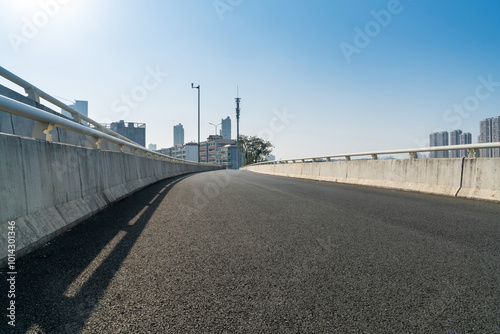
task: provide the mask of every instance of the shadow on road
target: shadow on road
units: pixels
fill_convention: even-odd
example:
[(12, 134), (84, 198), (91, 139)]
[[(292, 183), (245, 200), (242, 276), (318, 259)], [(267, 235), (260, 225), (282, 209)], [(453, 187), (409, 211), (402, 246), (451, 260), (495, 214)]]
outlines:
[[(87, 320), (105, 292), (107, 288), (159, 205), (174, 185), (191, 175), (183, 175), (158, 182), (125, 199), (118, 202), (53, 240), (48, 244), (18, 260), (17, 264), (18, 272), (16, 280), (16, 327), (8, 326), (5, 310), (0, 328), (0, 333), (76, 333), (83, 329)], [(1, 300), (2, 309), (6, 310), (8, 303), (6, 289), (2, 289)], [(0, 279), (6, 283), (6, 270), (2, 269)]]

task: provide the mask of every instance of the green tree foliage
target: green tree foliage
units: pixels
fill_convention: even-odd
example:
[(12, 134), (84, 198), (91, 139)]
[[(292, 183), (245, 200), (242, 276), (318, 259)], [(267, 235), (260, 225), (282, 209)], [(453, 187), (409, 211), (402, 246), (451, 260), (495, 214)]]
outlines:
[(265, 161), (266, 157), (272, 152), (273, 145), (268, 141), (266, 141), (256, 136), (251, 136), (239, 135), (239, 147), (244, 156), (244, 165)]

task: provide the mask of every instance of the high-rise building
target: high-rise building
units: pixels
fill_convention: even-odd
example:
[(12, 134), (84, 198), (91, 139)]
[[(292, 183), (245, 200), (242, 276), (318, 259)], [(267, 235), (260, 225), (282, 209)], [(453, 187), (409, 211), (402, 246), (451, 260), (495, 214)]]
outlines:
[(225, 119), (222, 119), (221, 122), (222, 126), (220, 131), (220, 135), (221, 135), (223, 139), (231, 139), (231, 120), (229, 116)]
[[(478, 138), (478, 143), (483, 143), (500, 142), (500, 116), (489, 118), (480, 121), (480, 134)], [(480, 149), (480, 157), (500, 157), (500, 148), (490, 148), (488, 149)]]
[(120, 120), (119, 122), (114, 122), (110, 124), (102, 124), (103, 126), (108, 128), (113, 131), (131, 140), (140, 145), (145, 147), (146, 137), (146, 124), (142, 123), (124, 122), (124, 120)]
[(155, 144), (150, 143), (148, 147), (150, 151), (156, 151), (157, 149), (157, 145)]
[[(462, 134), (462, 130), (458, 129), (459, 130), (454, 130), (449, 133), (449, 144), (452, 145), (459, 145), (460, 143), (460, 135)], [(450, 151), (450, 157), (453, 158), (459, 158), (460, 156), (460, 151), (458, 150), (454, 150)]]
[[(76, 100), (74, 104), (68, 106), (74, 109), (81, 114), (88, 117), (88, 101), (86, 101)], [(72, 119), (73, 118), (71, 114), (67, 111), (63, 109), (61, 109), (61, 113), (65, 116)], [(84, 121), (81, 123), (88, 126), (88, 123)]]
[[(449, 144), (449, 136), (447, 131), (441, 131), (443, 132), (431, 133), (430, 136), (430, 147), (443, 146), (448, 146)], [(430, 158), (448, 158), (449, 156), (449, 151), (431, 151), (430, 154)]]
[(180, 124), (174, 126), (174, 146), (179, 145), (183, 145), (184, 143), (184, 129), (181, 123), (178, 123)]
[[(472, 134), (469, 132), (464, 133), (460, 134), (459, 139), (459, 144), (461, 145), (472, 144)], [(468, 151), (466, 150), (460, 150), (460, 157), (468, 157)]]

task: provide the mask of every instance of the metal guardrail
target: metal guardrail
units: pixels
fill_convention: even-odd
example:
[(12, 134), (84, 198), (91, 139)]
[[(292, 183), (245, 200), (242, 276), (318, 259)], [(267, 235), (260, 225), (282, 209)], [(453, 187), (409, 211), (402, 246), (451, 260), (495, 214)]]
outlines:
[(351, 157), (358, 156), (371, 156), (371, 160), (377, 160), (379, 155), (402, 154), (409, 154), (411, 159), (417, 159), (418, 157), (417, 153), (422, 152), (444, 151), (467, 150), (468, 152), (468, 158), (475, 158), (479, 157), (479, 149), (496, 148), (500, 148), (500, 142), (494, 142), (492, 143), (485, 143), (461, 145), (442, 146), (419, 148), (405, 149), (381, 151), (366, 152), (345, 154), (339, 154), (305, 158), (291, 159), (287, 159), (275, 161), (268, 161), (252, 164), (253, 166), (260, 165), (286, 163), (320, 162), (325, 161), (330, 161), (336, 158), (344, 158), (346, 162), (351, 160)]
[[(47, 141), (52, 142), (51, 132), (55, 126), (95, 138), (95, 148), (100, 149), (101, 140), (105, 140), (111, 142), (120, 146), (122, 153), (125, 147), (129, 148), (134, 154), (151, 158), (187, 164), (204, 165), (208, 165), (213, 166), (213, 164), (203, 163), (199, 163), (178, 159), (156, 152), (152, 151), (113, 131), (103, 126), (99, 123), (84, 115), (31, 84), (0, 66), (0, 76), (1, 76), (23, 88), (27, 94), (29, 98), (39, 103), (41, 98), (69, 112), (72, 116), (74, 120), (70, 120), (63, 116), (50, 113), (46, 111), (0, 95), (0, 110), (6, 112), (34, 120), (44, 124), (45, 129), (42, 131)], [(87, 122), (95, 127), (95, 129), (80, 123), (83, 121)]]

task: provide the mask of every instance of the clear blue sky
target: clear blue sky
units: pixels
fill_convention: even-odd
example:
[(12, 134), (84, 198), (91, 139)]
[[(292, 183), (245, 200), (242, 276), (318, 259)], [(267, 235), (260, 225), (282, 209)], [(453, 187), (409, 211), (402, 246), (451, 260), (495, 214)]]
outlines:
[[(196, 90), (190, 88), (192, 82), (201, 85), (202, 139), (215, 131), (209, 122), (220, 123), (221, 118), (232, 117), (234, 137), (236, 132), (235, 108), (236, 86), (240, 87), (241, 107), (241, 134), (261, 135), (274, 143), (276, 158), (286, 158), (387, 149), (427, 146), (429, 132), (459, 129), (472, 133), (476, 143), (480, 119), (500, 115), (500, 1), (407, 0), (395, 1), (315, 0), (309, 1), (279, 0), (63, 0), (1, 0), (0, 64), (49, 93), (68, 99), (89, 100), (89, 117), (101, 122), (123, 120), (147, 123), (147, 142), (163, 147), (172, 145), (174, 124), (184, 124), (186, 142), (197, 138), (197, 107)], [(137, 99), (127, 106), (121, 98), (135, 90)], [(161, 71), (156, 81), (147, 73)], [(36, 32), (26, 27), (35, 24)]]

